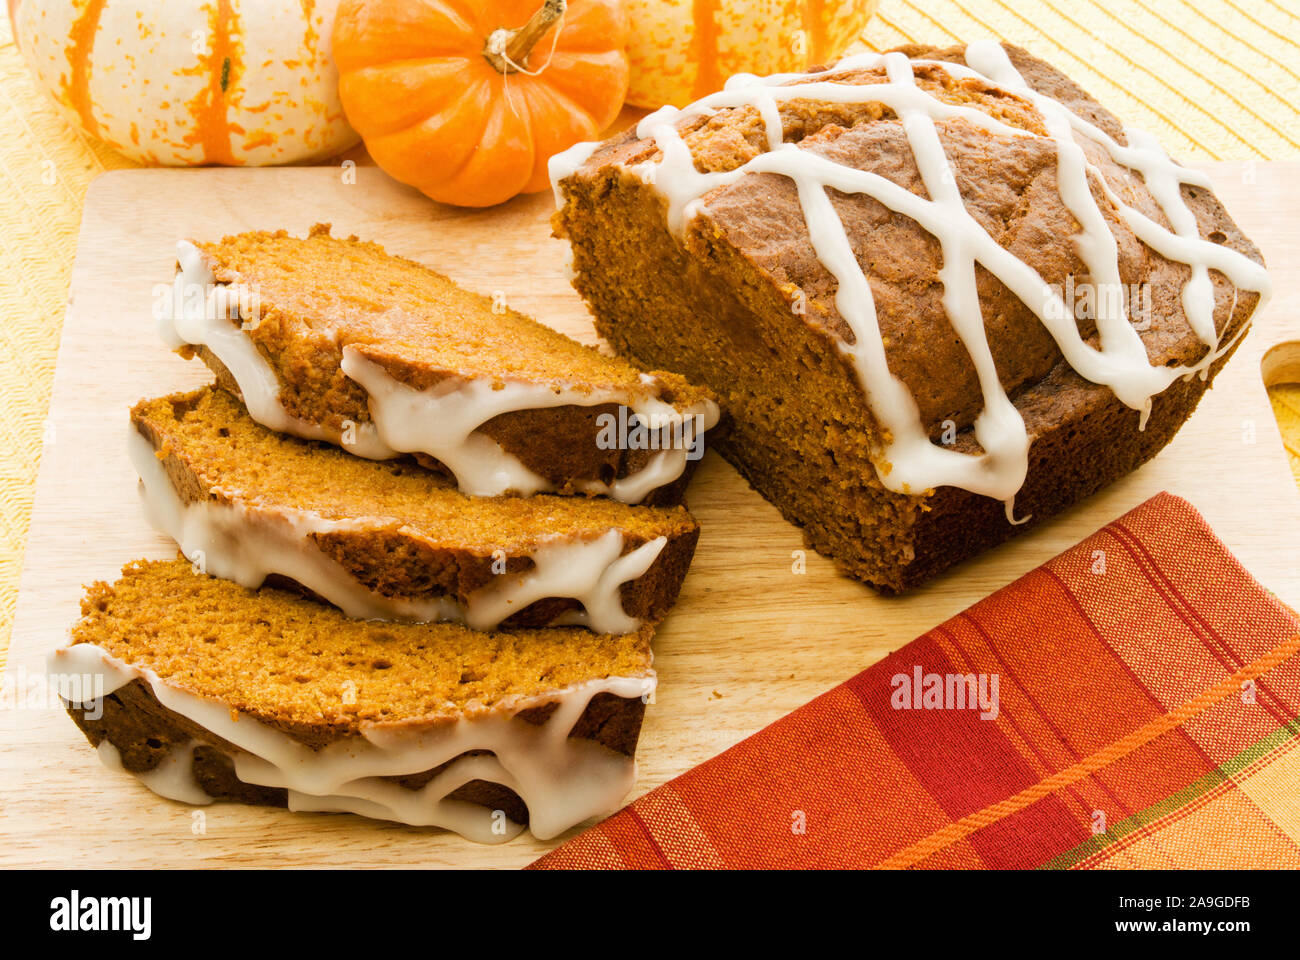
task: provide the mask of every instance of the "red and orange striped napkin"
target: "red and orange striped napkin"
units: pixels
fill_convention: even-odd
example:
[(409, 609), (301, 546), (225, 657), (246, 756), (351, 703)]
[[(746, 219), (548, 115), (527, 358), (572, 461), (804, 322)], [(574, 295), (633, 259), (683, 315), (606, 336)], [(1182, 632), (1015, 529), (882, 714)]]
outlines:
[(1167, 493), (1151, 499), (1076, 546), (759, 733), (647, 795), (539, 860), (537, 868), (962, 867), (1030, 868), (1141, 867), (1300, 867), (1300, 622), (1243, 569), (1189, 503)]

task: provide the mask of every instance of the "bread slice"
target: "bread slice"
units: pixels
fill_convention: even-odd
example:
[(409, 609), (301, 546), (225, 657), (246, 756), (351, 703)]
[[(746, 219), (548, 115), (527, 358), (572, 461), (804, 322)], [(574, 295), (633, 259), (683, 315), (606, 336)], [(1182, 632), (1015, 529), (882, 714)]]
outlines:
[(328, 225), (316, 225), (305, 239), (278, 232), (251, 232), (199, 244), (181, 243), (172, 309), (159, 318), (164, 339), (187, 356), (197, 353), (217, 374), (221, 385), (243, 399), (254, 419), (275, 430), (335, 443), (364, 458), (387, 459), (405, 453), (452, 474), (463, 491), (475, 495), (550, 493), (604, 495), (627, 502), (676, 503), (703, 450), (705, 432), (719, 424), (720, 410), (711, 395), (672, 373), (643, 373), (624, 360), (608, 357), (414, 262), (388, 255), (378, 244), (330, 236)]
[(918, 47), (858, 57), (810, 75), (744, 79), (679, 113), (667, 108), (600, 146), (582, 145), (551, 161), (561, 206), (552, 224), (573, 246), (574, 285), (590, 304), (599, 334), (634, 363), (674, 370), (716, 391), (734, 424), (717, 449), (845, 572), (889, 592), (907, 589), (1064, 509), (1144, 463), (1173, 437), (1233, 350), (1270, 289), (1259, 252), (1237, 227), (1198, 172), (1179, 167), (1054, 68), (1018, 49), (989, 42), (942, 50)]
[(655, 686), (648, 627), (627, 635), (600, 635), (574, 627), (482, 634), (454, 624), (395, 624), (350, 620), (334, 609), (277, 589), (251, 590), (225, 580), (195, 574), (187, 561), (129, 563), (118, 582), (90, 585), (68, 645), (52, 653), (49, 666), (70, 714), (108, 766), (124, 768), (163, 796), (194, 803), (228, 800), (316, 811), (343, 811), (420, 826), (441, 826), (483, 842), (503, 841), (528, 826), (543, 839), (616, 807), (635, 779), (634, 754), (645, 704)]
[(367, 461), (328, 445), (277, 433), (254, 422), (233, 396), (211, 387), (138, 403), (131, 415), (130, 451), (141, 478), (148, 518), (206, 572), (253, 587), (290, 580), (355, 617), (415, 621), (454, 620), (480, 630), (566, 623), (583, 624), (598, 632), (628, 632), (661, 619), (677, 597), (698, 540), (699, 526), (685, 508), (632, 506), (605, 498), (561, 497), (467, 497), (446, 479), (410, 463)]

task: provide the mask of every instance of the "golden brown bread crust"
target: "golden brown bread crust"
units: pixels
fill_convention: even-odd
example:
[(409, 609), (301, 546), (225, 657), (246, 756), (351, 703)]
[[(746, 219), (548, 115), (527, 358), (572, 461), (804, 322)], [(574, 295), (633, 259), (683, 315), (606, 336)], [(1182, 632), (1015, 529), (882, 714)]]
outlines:
[[(889, 592), (906, 589), (1052, 515), (1134, 469), (1161, 449), (1194, 409), (1208, 381), (1177, 382), (1156, 400), (1146, 431), (1138, 431), (1138, 413), (1074, 372), (1033, 313), (981, 266), (976, 279), (997, 372), (1033, 437), (1029, 477), (1016, 499), (1016, 514), (1034, 518), (1022, 527), (1008, 524), (1001, 503), (951, 487), (909, 497), (883, 489), (871, 458), (881, 436), (839, 340), (852, 337), (834, 305), (835, 283), (812, 250), (793, 185), (778, 175), (752, 175), (711, 191), (682, 243), (665, 230), (662, 199), (627, 167), (655, 156), (657, 148), (631, 131), (604, 144), (562, 187), (567, 201), (553, 223), (574, 245), (575, 285), (591, 305), (600, 334), (637, 363), (671, 368), (714, 389), (734, 418), (732, 435), (718, 444), (720, 452), (844, 571)], [(956, 450), (977, 450), (969, 427), (983, 403), (972, 365), (942, 309), (938, 244), (921, 226), (864, 195), (832, 194), (832, 202), (869, 274), (891, 371), (911, 389), (932, 439), (954, 431)], [(992, 136), (956, 119), (937, 124), (968, 209), (993, 237), (1055, 285), (1086, 272), (1069, 238), (1077, 227), (1057, 194), (1055, 148), (1044, 138)], [(796, 101), (782, 109), (786, 138), (846, 165), (872, 170), (922, 195), (925, 191), (899, 122), (879, 105), (845, 118), (843, 109)], [(1105, 203), (1101, 204), (1119, 246), (1122, 282), (1147, 285), (1151, 298), (1148, 326), (1139, 328), (1152, 364), (1193, 363), (1207, 350), (1185, 320), (1180, 295), (1188, 267), (1165, 260), (1141, 243)], [(754, 155), (758, 121), (752, 111), (739, 110), (687, 122), (684, 136), (704, 169), (730, 169)], [(1055, 97), (1123, 143), (1119, 121), (1058, 71), (1013, 47), (1007, 51), (1032, 87)], [(1028, 130), (1036, 123), (1010, 96), (975, 84), (952, 86), (936, 68), (918, 67), (918, 84), (946, 99), (958, 99)], [(1263, 262), (1211, 192), (1183, 186), (1203, 236)], [(1217, 327), (1228, 344), (1247, 322), (1259, 299), (1213, 271)], [(1126, 202), (1162, 223), (1166, 221), (1141, 181), (1092, 144), (1084, 149)], [(926, 59), (962, 60), (962, 50), (910, 47), (903, 52)], [(1082, 317), (1080, 335), (1095, 337), (1091, 320)]]
[[(89, 711), (77, 704), (65, 703), (66, 710), (94, 748), (107, 739), (117, 751), (124, 769), (134, 774), (149, 773), (174, 749), (196, 740), (191, 769), (197, 784), (214, 799), (277, 807), (287, 807), (287, 790), (246, 783), (236, 776), (232, 757), (240, 751), (234, 745), (160, 704), (146, 683), (138, 679), (102, 699), (102, 710)], [(602, 692), (593, 698), (571, 732), (569, 737), (588, 740), (628, 757), (634, 756), (645, 705), (640, 698), (629, 699)], [(517, 794), (501, 784), (474, 779), (448, 794), (448, 799), (474, 803), (492, 810), (502, 809), (511, 820), (526, 825), (529, 810)], [(409, 776), (390, 778), (407, 789), (418, 790), (459, 757), (430, 770)], [(518, 713), (516, 722), (542, 723), (551, 712), (544, 707)]]
[[(652, 395), (683, 409), (712, 395), (672, 373), (651, 372), (649, 385), (626, 359), (608, 357), (510, 309), (494, 306), (491, 298), (462, 289), (447, 278), (415, 262), (387, 254), (378, 244), (329, 236), (329, 225), (317, 224), (306, 238), (291, 237), (286, 231), (246, 233), (199, 245), (219, 282), (240, 284), (259, 293), (259, 321), (243, 328), (278, 377), (281, 402), (290, 415), (339, 433), (347, 420), (359, 424), (371, 421), (365, 389), (342, 373), (342, 351), (347, 345), (409, 387), (427, 389), (450, 377), (466, 376), (568, 383), (578, 390), (612, 390), (632, 401)], [(601, 449), (596, 415), (617, 409), (612, 403), (598, 407), (569, 406), (509, 412), (494, 417), (478, 429), (565, 495), (592, 481), (611, 482), (638, 472), (653, 454), (647, 450)], [(678, 504), (697, 461), (689, 461), (683, 478), (650, 494), (643, 503)], [(181, 351), (198, 357), (213, 370), (224, 389), (241, 396), (233, 377), (206, 347)], [(441, 465), (422, 453), (416, 459), (433, 470)]]
[[(631, 506), (607, 499), (565, 498), (545, 495), (529, 498), (471, 498), (459, 493), (451, 483), (415, 466), (363, 460), (327, 445), (280, 435), (257, 424), (224, 392), (207, 388), (138, 403), (131, 413), (133, 426), (157, 452), (172, 485), (184, 503), (244, 503), (251, 523), (269, 522), (298, 510), (311, 510), (330, 520), (366, 520), (365, 525), (310, 534), (317, 546), (367, 588), (385, 597), (421, 602), (446, 596), (461, 603), (501, 574), (523, 573), (535, 565), (530, 555), (544, 537), (594, 538), (616, 528), (624, 533), (624, 554), (661, 535), (668, 541), (648, 571), (620, 588), (625, 613), (646, 622), (658, 622), (675, 602), (698, 541), (699, 525), (684, 507)], [(580, 604), (572, 598), (544, 598), (509, 616), (502, 627), (543, 626)]]

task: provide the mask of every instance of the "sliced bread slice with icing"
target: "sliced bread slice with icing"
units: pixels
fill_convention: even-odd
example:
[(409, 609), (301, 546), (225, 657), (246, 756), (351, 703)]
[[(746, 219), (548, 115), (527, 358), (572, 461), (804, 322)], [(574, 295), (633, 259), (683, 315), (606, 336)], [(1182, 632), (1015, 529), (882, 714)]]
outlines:
[(562, 623), (583, 624), (598, 632), (627, 632), (662, 618), (676, 598), (696, 547), (699, 525), (684, 507), (632, 506), (602, 497), (467, 497), (445, 479), (410, 463), (365, 461), (332, 446), (280, 434), (257, 424), (228, 393), (212, 387), (142, 402), (133, 409), (129, 443), (150, 520), (207, 572), (254, 588), (270, 577), (294, 582), (354, 617), (420, 621), (453, 620), (481, 630)]
[(398, 624), (351, 620), (329, 606), (277, 589), (252, 590), (193, 572), (188, 561), (130, 563), (117, 583), (89, 586), (70, 644), (51, 654), (49, 668), (70, 713), (107, 765), (133, 773), (158, 794), (195, 804), (226, 800), (318, 811), (344, 811), (421, 826), (441, 826), (482, 842), (503, 842), (524, 828), (544, 839), (616, 807), (635, 779), (634, 754), (645, 703), (655, 687), (648, 627), (627, 635), (601, 635), (574, 627), (482, 634), (454, 624)]
[(339, 444), (358, 456), (382, 460), (407, 453), (454, 476), (461, 490), (474, 495), (557, 493), (603, 495), (631, 503), (677, 503), (702, 450), (705, 432), (719, 424), (720, 411), (711, 394), (670, 373), (643, 373), (625, 360), (608, 357), (410, 260), (390, 256), (378, 244), (331, 236), (327, 225), (316, 225), (305, 239), (282, 232), (248, 232), (213, 242), (180, 244), (172, 310), (159, 321), (165, 341), (186, 355), (198, 354), (217, 374), (222, 385), (242, 398), (254, 419), (276, 430)]

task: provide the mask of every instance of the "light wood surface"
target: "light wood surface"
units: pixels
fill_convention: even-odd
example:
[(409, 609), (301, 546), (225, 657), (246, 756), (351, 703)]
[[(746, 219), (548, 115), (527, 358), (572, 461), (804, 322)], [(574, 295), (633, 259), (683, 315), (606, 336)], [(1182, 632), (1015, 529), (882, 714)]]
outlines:
[[(1300, 304), (1300, 163), (1212, 166), (1220, 196), (1267, 256), (1278, 294), (1181, 435), (1153, 463), (1028, 535), (966, 564), (907, 597), (888, 599), (835, 574), (828, 561), (808, 551), (805, 574), (793, 573), (802, 538), (717, 455), (708, 454), (689, 495), (704, 528), (693, 570), (655, 645), (661, 688), (644, 724), (635, 797), (720, 752), (1039, 564), (1160, 490), (1172, 490), (1193, 502), (1247, 567), (1286, 602), (1300, 606), (1300, 494), (1290, 476), (1260, 373), (1264, 354), (1273, 379), (1300, 376), (1300, 347), (1296, 319)], [(280, 226), (299, 233), (318, 221), (383, 242), (391, 251), (427, 262), (474, 289), (503, 292), (512, 305), (588, 342), (595, 342), (585, 309), (565, 278), (566, 245), (549, 236), (550, 196), (533, 196), (481, 213), (442, 208), (393, 183), (374, 167), (246, 170), (141, 170), (106, 174), (89, 191), (76, 261), (8, 666), (11, 682), (39, 683), (46, 652), (63, 642), (86, 581), (113, 577), (130, 558), (174, 556), (174, 548), (144, 522), (124, 447), (127, 409), (135, 400), (206, 382), (206, 370), (170, 354), (155, 336), (150, 313), (157, 286), (170, 280), (176, 238)], [(201, 834), (192, 808), (156, 797), (131, 777), (104, 769), (63, 710), (22, 695), (0, 706), (0, 863), (56, 866), (523, 865), (554, 845), (523, 836), (504, 846), (479, 846), (447, 833), (407, 828), (346, 815), (302, 814), (224, 804), (203, 808)]]

